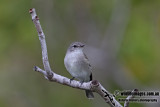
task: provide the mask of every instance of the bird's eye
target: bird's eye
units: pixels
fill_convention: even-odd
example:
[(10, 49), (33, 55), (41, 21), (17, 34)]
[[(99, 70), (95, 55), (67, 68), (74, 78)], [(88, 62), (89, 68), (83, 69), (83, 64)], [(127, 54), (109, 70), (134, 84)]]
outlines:
[(76, 46), (78, 45), (73, 45), (74, 48), (78, 47)]

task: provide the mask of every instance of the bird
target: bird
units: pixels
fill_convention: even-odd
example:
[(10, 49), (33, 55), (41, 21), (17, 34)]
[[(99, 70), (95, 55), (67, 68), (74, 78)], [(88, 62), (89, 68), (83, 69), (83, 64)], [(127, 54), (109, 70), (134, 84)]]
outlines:
[[(67, 50), (64, 60), (64, 64), (67, 70), (72, 76), (73, 78), (70, 79), (70, 82), (74, 79), (76, 78), (77, 79), (81, 82), (82, 85), (84, 83), (82, 82), (87, 82), (92, 81), (92, 70), (91, 66), (87, 57), (83, 51), (83, 50), (85, 46), (86, 45), (80, 42), (74, 42), (72, 43), (71, 43)], [(85, 91), (87, 98), (92, 99), (94, 98), (94, 96), (92, 92), (93, 91), (87, 90), (85, 90)]]

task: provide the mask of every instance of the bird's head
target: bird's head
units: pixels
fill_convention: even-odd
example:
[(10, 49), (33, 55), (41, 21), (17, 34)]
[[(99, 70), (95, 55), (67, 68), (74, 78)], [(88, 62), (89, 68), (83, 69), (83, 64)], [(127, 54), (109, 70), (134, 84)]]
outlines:
[(72, 51), (79, 50), (83, 50), (85, 45), (83, 43), (79, 42), (74, 42), (69, 46), (69, 50)]

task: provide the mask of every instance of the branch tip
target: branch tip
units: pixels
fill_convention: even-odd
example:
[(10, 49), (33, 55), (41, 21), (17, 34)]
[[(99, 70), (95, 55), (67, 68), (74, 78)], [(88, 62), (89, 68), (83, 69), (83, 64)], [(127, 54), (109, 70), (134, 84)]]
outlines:
[(29, 12), (30, 14), (33, 13), (33, 8), (29, 9)]
[(34, 66), (33, 70), (36, 71), (37, 71), (38, 67), (36, 66)]

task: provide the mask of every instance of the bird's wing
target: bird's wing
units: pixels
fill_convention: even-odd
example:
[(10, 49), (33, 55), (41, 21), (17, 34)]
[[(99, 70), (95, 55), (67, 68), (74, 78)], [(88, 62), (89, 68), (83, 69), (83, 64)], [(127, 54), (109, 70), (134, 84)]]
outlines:
[(92, 68), (88, 58), (87, 57), (85, 53), (83, 53), (85, 58), (85, 61), (84, 61), (88, 67), (88, 69), (89, 69), (91, 73), (90, 78), (91, 81), (92, 79)]

